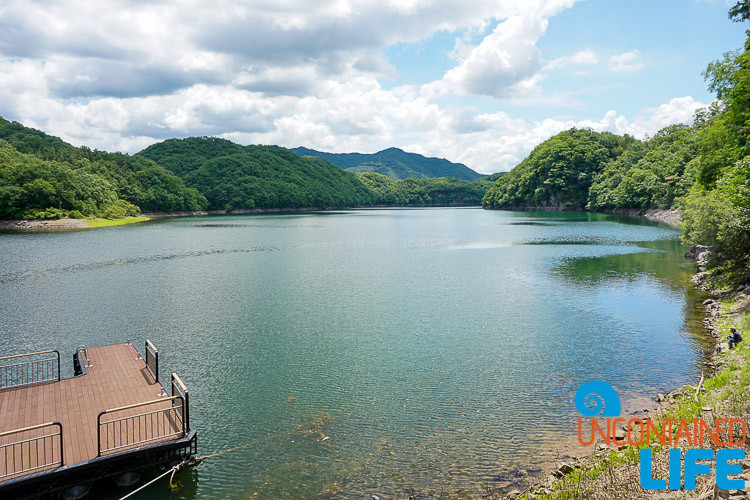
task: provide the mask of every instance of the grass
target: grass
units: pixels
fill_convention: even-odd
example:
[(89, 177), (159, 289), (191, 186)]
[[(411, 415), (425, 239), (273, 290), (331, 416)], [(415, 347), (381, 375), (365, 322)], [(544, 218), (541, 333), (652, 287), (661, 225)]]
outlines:
[(93, 228), (115, 226), (124, 225), (133, 223), (142, 222), (150, 219), (147, 217), (125, 217), (127, 218), (115, 219), (101, 219), (85, 220), (89, 227)]

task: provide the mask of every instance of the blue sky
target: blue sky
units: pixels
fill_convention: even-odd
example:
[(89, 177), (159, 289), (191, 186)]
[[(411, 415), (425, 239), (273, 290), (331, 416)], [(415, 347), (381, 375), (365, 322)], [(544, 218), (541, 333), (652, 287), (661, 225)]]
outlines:
[(109, 0), (97, 3), (80, 0), (5, 0), (0, 11), (0, 115), (57, 135), (73, 144), (132, 153), (162, 139), (198, 135), (222, 136), (237, 142), (309, 147), (334, 152), (372, 152), (392, 146), (460, 162), (483, 173), (511, 169), (544, 139), (573, 126), (645, 137), (672, 123), (689, 123), (695, 110), (714, 100), (700, 74), (709, 62), (743, 45), (746, 26), (728, 21), (729, 2), (717, 1), (669, 0), (650, 1), (560, 0), (319, 0), (216, 0), (210, 4), (196, 0)]

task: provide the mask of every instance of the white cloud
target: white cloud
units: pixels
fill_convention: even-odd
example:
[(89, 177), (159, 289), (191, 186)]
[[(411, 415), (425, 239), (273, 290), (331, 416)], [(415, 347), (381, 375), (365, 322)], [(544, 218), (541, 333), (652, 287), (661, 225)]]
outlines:
[(614, 55), (609, 58), (609, 67), (611, 71), (618, 72), (632, 72), (640, 70), (644, 67), (638, 50), (634, 50), (632, 51)]
[[(0, 10), (0, 115), (60, 136), (72, 144), (133, 153), (154, 142), (171, 137), (214, 135), (245, 143), (278, 144), (290, 147), (302, 145), (324, 150), (373, 152), (391, 146), (458, 161), (484, 173), (513, 168), (538, 143), (567, 128), (581, 126), (640, 136), (654, 133), (669, 122), (689, 120), (699, 103), (689, 97), (677, 98), (630, 120), (612, 111), (600, 119), (587, 121), (553, 118), (532, 123), (503, 111), (488, 112), (442, 101), (441, 97), (468, 94), (502, 97), (517, 106), (570, 106), (576, 104), (574, 93), (542, 95), (540, 88), (548, 69), (598, 64), (597, 54), (587, 49), (545, 64), (537, 44), (552, 16), (574, 4), (576, 0), (485, 0), (375, 3), (362, 0), (325, 0), (313, 3), (303, 0), (218, 0), (210, 5), (197, 0), (148, 2), (140, 0), (113, 0), (103, 16), (97, 4), (80, 0), (62, 0), (52, 3), (5, 0)], [(394, 69), (383, 56), (383, 49), (397, 42), (409, 43), (425, 39), (441, 30), (456, 32), (455, 65), (435, 82), (384, 89), (377, 78), (393, 74)], [(641, 64), (636, 51), (612, 57), (610, 64), (625, 67)]]
[(595, 52), (589, 49), (585, 49), (577, 52), (570, 56), (561, 57), (553, 60), (546, 64), (544, 68), (546, 70), (552, 70), (574, 65), (578, 66), (583, 65), (595, 65), (599, 63), (599, 59)]
[[(542, 66), (541, 51), (534, 45), (547, 28), (548, 21), (544, 19), (517, 16), (510, 18), (499, 24), (491, 34), (484, 38), (480, 44), (472, 49), (460, 64), (446, 73), (443, 79), (448, 88), (466, 94), (476, 94), (497, 97), (506, 97), (520, 90), (530, 90), (535, 86), (533, 81)], [(524, 83), (528, 85), (531, 89), (523, 88)]]

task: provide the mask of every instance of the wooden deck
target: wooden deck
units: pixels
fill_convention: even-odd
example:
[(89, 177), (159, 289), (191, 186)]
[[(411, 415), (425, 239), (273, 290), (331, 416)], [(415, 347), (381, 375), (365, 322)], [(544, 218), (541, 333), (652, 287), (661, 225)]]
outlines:
[[(154, 378), (147, 368), (144, 360), (139, 358), (137, 349), (132, 344), (117, 344), (108, 346), (89, 348), (87, 352), (92, 366), (86, 368), (87, 373), (77, 377), (23, 387), (0, 390), (0, 433), (55, 421), (61, 422), (62, 427), (65, 466), (94, 459), (99, 455), (97, 415), (102, 411), (164, 398), (161, 385)], [(167, 400), (145, 408), (130, 409), (103, 416), (103, 420), (125, 417), (159, 409), (172, 408), (173, 400)], [(59, 459), (59, 448), (54, 439), (48, 439), (42, 445), (51, 447), (35, 453), (48, 456), (48, 463)], [(24, 432), (20, 439), (27, 439), (55, 432), (56, 427)], [(8, 458), (0, 455), (0, 477), (12, 473), (14, 466), (7, 464)], [(19, 441), (19, 435), (0, 437), (0, 445)], [(181, 423), (167, 418), (175, 430), (181, 429)], [(27, 456), (22, 458), (32, 461), (41, 459)], [(24, 474), (16, 474), (4, 479), (14, 479)], [(180, 439), (180, 435), (164, 439)], [(32, 451), (21, 453), (35, 455)]]

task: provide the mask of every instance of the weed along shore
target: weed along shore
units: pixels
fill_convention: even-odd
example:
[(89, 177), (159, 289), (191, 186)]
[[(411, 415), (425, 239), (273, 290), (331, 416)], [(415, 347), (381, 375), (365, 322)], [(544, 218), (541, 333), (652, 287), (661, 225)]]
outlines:
[(0, 230), (37, 231), (56, 231), (118, 226), (149, 221), (151, 217), (140, 216), (135, 217), (128, 217), (117, 219), (76, 219), (66, 218), (46, 220), (42, 219), (0, 220)]
[(750, 478), (750, 463), (747, 422), (750, 417), (750, 347), (745, 339), (731, 350), (726, 342), (731, 327), (745, 334), (750, 326), (750, 276), (742, 272), (733, 272), (711, 262), (709, 248), (694, 245), (685, 256), (696, 262), (698, 272), (691, 278), (694, 285), (711, 296), (703, 301), (706, 313), (703, 323), (715, 342), (715, 348), (703, 365), (704, 371), (694, 385), (683, 386), (671, 392), (653, 396), (659, 407), (650, 413), (646, 409), (642, 417), (606, 418), (602, 415), (592, 419), (583, 418), (578, 421), (579, 442), (590, 446), (590, 452), (581, 458), (562, 462), (545, 478), (524, 492), (517, 490), (496, 495), (491, 498), (550, 499), (660, 498), (733, 499), (748, 498), (747, 482)]

